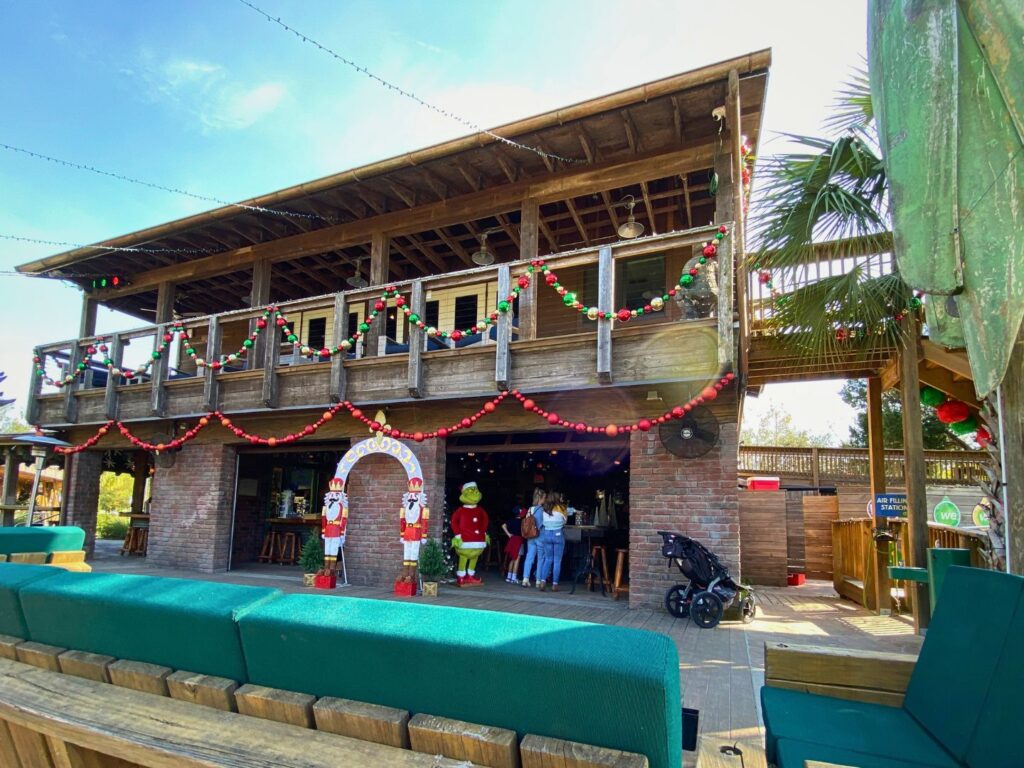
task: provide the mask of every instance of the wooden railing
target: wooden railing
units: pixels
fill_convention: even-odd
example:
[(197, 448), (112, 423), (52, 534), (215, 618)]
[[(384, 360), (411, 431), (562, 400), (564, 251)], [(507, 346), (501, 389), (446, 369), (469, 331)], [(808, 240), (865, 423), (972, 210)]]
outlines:
[[(875, 555), (875, 545), (872, 532), (876, 524), (873, 518), (841, 519), (832, 523), (833, 577), (834, 587), (839, 594), (863, 605), (871, 601), (870, 597), (873, 593), (873, 559)], [(929, 547), (958, 548), (971, 550), (971, 566), (984, 568), (989, 566), (985, 554), (990, 546), (985, 533), (929, 523)], [(890, 528), (894, 530), (896, 541), (890, 548), (890, 565), (904, 565), (909, 563), (910, 552), (905, 520), (895, 519), (890, 521)], [(909, 606), (909, 594), (904, 601)]]
[[(741, 446), (739, 453), (738, 471), (741, 476), (778, 476), (789, 482), (797, 482), (814, 486), (847, 482), (866, 484), (869, 476), (869, 462), (867, 449), (851, 448), (800, 448), (761, 446)], [(984, 452), (956, 451), (925, 451), (926, 483), (973, 486), (984, 480)], [(886, 480), (893, 485), (902, 485), (905, 481), (903, 452), (899, 450), (886, 450), (885, 455)]]
[[(168, 409), (168, 385), (176, 386), (179, 379), (203, 380), (201, 402), (190, 402), (189, 413), (220, 408), (220, 382), (261, 369), (260, 385), (249, 385), (253, 392), (248, 408), (278, 408), (282, 368), (305, 363), (330, 366), (329, 391), (333, 401), (346, 400), (346, 371), (363, 358), (407, 357), (407, 398), (424, 397), (424, 352), (454, 350), (456, 343), (427, 338), (422, 330), (409, 325), (406, 345), (385, 338), (383, 316), (379, 316), (368, 338), (369, 350), (360, 345), (345, 356), (337, 354), (328, 362), (315, 357), (311, 361), (293, 353), (290, 344), (266, 343), (263, 336), (245, 357), (228, 357), (248, 334), (248, 329), (265, 310), (262, 306), (188, 319), (185, 323), (198, 356), (225, 365), (219, 372), (208, 367), (197, 369), (176, 342), (145, 373), (126, 384), (101, 366), (87, 364), (85, 372), (60, 391), (64, 402), (61, 423), (79, 423), (78, 398), (83, 391), (104, 389), (103, 418), (119, 418), (119, 395), (148, 387), (151, 393), (146, 417), (180, 415), (173, 406)], [(641, 332), (645, 327), (696, 320), (717, 330), (718, 369), (735, 366), (733, 253), (732, 238), (722, 240), (716, 262), (718, 293), (700, 307), (701, 315), (686, 311), (674, 302), (667, 302), (664, 311), (633, 320), (622, 329), (617, 321), (586, 323), (583, 330), (596, 340), (596, 381), (611, 384), (613, 364), (613, 334)], [(547, 256), (545, 260), (556, 271), (594, 265), (597, 271), (596, 306), (609, 313), (616, 311), (615, 264), (654, 253), (678, 254), (687, 258), (717, 230), (716, 225)], [(130, 369), (148, 359), (172, 326), (162, 323), (117, 333), (104, 338), (83, 338), (41, 345), (34, 352), (55, 372), (74, 371), (86, 358), (87, 349), (105, 344), (112, 364)], [(463, 341), (493, 350), (491, 389), (516, 386), (511, 375), (511, 348), (539, 339), (535, 313), (540, 291), (550, 291), (538, 271), (520, 297), (516, 311), (525, 332), (519, 334), (512, 312), (499, 315), (495, 328)], [(479, 307), (481, 317), (492, 311), (495, 298), (508, 295), (512, 281), (530, 265), (527, 260), (392, 283), (422, 317), (427, 292), (451, 291), (476, 284), (486, 286), (483, 293), (489, 303)], [(347, 322), (350, 311), (364, 318), (382, 291), (381, 285), (281, 303), (277, 306), (287, 317), (315, 311), (334, 318), (333, 339), (348, 338)], [(40, 396), (58, 394), (33, 375), (26, 413), (29, 423), (38, 423)], [(129, 345), (135, 359), (125, 363)], [(583, 292), (583, 284), (570, 287)], [(272, 324), (265, 335), (276, 331)], [(54, 416), (52, 406), (45, 415)]]

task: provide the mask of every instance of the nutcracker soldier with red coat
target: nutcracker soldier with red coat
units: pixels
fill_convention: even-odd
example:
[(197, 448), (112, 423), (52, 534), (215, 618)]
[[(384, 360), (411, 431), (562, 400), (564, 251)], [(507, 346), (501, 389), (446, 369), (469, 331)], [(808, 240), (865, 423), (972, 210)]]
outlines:
[(416, 579), (416, 571), (418, 563), (420, 544), (428, 535), (429, 512), (423, 492), (423, 482), (421, 478), (413, 477), (409, 479), (408, 493), (404, 494), (400, 514), (400, 537), (403, 544), (403, 571), (398, 581), (405, 583), (414, 583)]
[(325, 571), (328, 576), (335, 575), (337, 567), (337, 560), (340, 548), (344, 543), (349, 512), (347, 495), (344, 490), (344, 480), (339, 477), (333, 477), (329, 482), (329, 490), (325, 497), (321, 520), (321, 535), (324, 542), (324, 553)]
[(489, 542), (487, 531), (489, 523), (488, 513), (479, 505), (483, 495), (475, 482), (467, 482), (462, 487), (462, 491), (459, 498), (462, 504), (452, 515), (450, 524), (453, 536), (452, 545), (458, 557), (458, 564), (456, 572), (458, 587), (468, 587), (481, 585), (482, 581), (475, 573), (477, 561)]

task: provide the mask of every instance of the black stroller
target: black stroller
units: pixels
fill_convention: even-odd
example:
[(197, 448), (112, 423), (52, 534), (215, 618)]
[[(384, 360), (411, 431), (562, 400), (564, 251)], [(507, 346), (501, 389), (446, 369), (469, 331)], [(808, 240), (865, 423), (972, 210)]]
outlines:
[(716, 555), (699, 542), (681, 534), (659, 531), (659, 535), (663, 538), (662, 553), (670, 562), (674, 562), (689, 582), (671, 587), (666, 593), (664, 601), (666, 610), (676, 618), (691, 617), (696, 624), (703, 628), (713, 628), (719, 623), (726, 611), (731, 609), (743, 623), (751, 623), (756, 615), (756, 605), (752, 588), (735, 583)]

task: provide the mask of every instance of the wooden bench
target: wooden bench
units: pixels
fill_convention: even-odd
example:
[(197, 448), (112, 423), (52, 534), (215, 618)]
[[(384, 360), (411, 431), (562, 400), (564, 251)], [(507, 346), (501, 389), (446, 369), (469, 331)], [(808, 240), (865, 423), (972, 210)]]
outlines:
[(769, 768), (762, 742), (744, 739), (727, 738), (718, 734), (700, 736), (698, 747), (696, 768)]

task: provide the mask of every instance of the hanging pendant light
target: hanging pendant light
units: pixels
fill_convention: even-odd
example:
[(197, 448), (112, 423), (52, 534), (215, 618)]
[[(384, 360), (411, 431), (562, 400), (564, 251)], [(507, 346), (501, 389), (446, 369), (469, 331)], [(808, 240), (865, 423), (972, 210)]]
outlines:
[(472, 262), (480, 266), (489, 266), (493, 264), (495, 260), (494, 254), (489, 251), (486, 246), (486, 242), (489, 232), (483, 232), (477, 235), (481, 247), (471, 255)]
[(636, 202), (634, 196), (628, 195), (618, 204), (623, 206), (627, 209), (628, 213), (627, 221), (620, 225), (617, 230), (617, 234), (624, 239), (633, 239), (642, 235), (645, 230), (644, 225), (636, 220), (634, 213)]
[(346, 279), (346, 283), (353, 288), (359, 289), (368, 287), (369, 283), (361, 274), (360, 271), (363, 258), (356, 258), (356, 271), (354, 275)]

